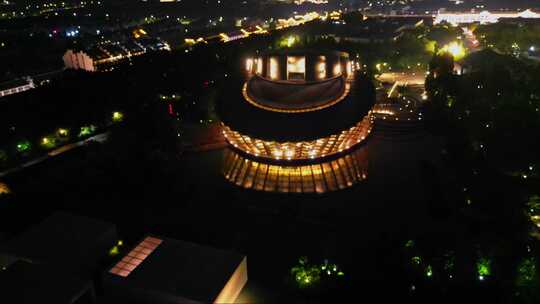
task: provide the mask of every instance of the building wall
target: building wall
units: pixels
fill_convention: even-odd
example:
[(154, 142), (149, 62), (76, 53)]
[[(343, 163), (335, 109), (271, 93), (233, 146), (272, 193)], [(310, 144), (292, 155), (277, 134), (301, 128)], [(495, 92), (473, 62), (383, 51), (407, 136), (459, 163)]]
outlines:
[(297, 165), (284, 163), (280, 164), (271, 164), (246, 158), (230, 149), (225, 150), (223, 173), (228, 181), (241, 187), (260, 191), (288, 193), (323, 193), (347, 188), (360, 182), (367, 178), (368, 162), (366, 147), (361, 147), (336, 159), (320, 162), (316, 161), (310, 164)]
[(23, 85), (14, 87), (0, 91), (0, 97), (1, 97), (18, 93), (22, 92), (35, 88), (35, 86), (32, 80), (30, 79), (28, 83)]
[(283, 142), (267, 141), (250, 137), (233, 130), (224, 124), (222, 130), (225, 138), (229, 144), (242, 151), (253, 156), (271, 159), (298, 160), (305, 160), (325, 157), (339, 153), (349, 149), (363, 141), (369, 134), (372, 128), (372, 119), (371, 115), (366, 115), (363, 120), (359, 122), (354, 126), (337, 134), (311, 141), (295, 142)]
[(218, 296), (213, 302), (217, 304), (222, 303), (235, 303), (235, 302), (243, 288), (247, 282), (248, 278), (247, 269), (247, 259), (245, 256), (244, 258), (235, 271), (227, 283)]
[(439, 13), (436, 17), (434, 21), (435, 25), (444, 21), (451, 23), (457, 24), (466, 23), (494, 23), (498, 22), (502, 18), (540, 18), (540, 14), (535, 13), (530, 10), (526, 10), (522, 12), (504, 13), (491, 13), (488, 11), (484, 11), (477, 13)]
[(92, 72), (96, 71), (96, 67), (92, 58), (82, 51), (78, 52), (74, 52), (71, 50), (67, 50), (63, 57), (63, 60), (66, 68), (75, 69), (75, 70), (80, 69)]

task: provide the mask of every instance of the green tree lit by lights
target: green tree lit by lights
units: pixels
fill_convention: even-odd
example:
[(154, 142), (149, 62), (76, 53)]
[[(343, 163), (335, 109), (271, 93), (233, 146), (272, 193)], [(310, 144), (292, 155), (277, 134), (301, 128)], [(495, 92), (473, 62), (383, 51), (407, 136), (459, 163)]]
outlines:
[(288, 47), (292, 47), (294, 44), (296, 40), (297, 39), (293, 36), (289, 36), (286, 41), (287, 48)]
[(527, 206), (529, 215), (533, 215), (540, 214), (540, 196), (536, 195), (534, 195), (530, 197), (527, 203)]
[(121, 249), (123, 246), (123, 242), (122, 240), (118, 240), (116, 244), (109, 250), (109, 256), (115, 256), (119, 254)]
[(320, 268), (323, 272), (325, 274), (328, 276), (334, 276), (334, 275), (338, 276), (342, 276), (345, 274), (341, 271), (340, 271), (337, 265), (332, 263), (329, 263), (328, 260), (325, 260), (323, 264), (320, 265)]
[(517, 284), (520, 285), (526, 285), (530, 283), (535, 280), (536, 276), (536, 260), (532, 257), (528, 257), (530, 258), (526, 258), (518, 265), (518, 269)]
[(314, 285), (320, 283), (320, 276), (321, 272), (320, 268), (316, 265), (310, 265), (306, 256), (299, 258), (298, 264), (291, 269), (291, 273), (294, 277), (296, 282), (300, 288), (306, 288)]
[(432, 40), (428, 40), (426, 43), (425, 48), (426, 51), (430, 53), (436, 53), (437, 49), (437, 42)]
[(31, 145), (29, 141), (22, 141), (18, 143), (17, 143), (16, 147), (17, 151), (21, 153), (29, 151), (31, 149)]
[(409, 240), (405, 243), (405, 247), (407, 248), (411, 248), (414, 247), (414, 240)]
[(117, 112), (113, 112), (112, 118), (113, 122), (117, 123), (123, 121), (124, 117), (123, 113), (116, 111)]
[(319, 284), (323, 282), (331, 282), (327, 280), (330, 280), (344, 277), (345, 273), (341, 270), (337, 264), (331, 263), (327, 260), (320, 264), (310, 264), (306, 256), (299, 258), (298, 264), (291, 269), (291, 273), (293, 276), (299, 288), (303, 288), (314, 287)]
[(467, 54), (467, 50), (466, 49), (461, 42), (454, 41), (442, 47), (438, 52), (439, 54), (446, 53), (451, 54), (449, 55), (453, 56), (454, 60), (459, 60), (463, 58)]
[(59, 137), (64, 137), (62, 138), (68, 137), (69, 133), (69, 130), (64, 128), (59, 128), (57, 132), (57, 133)]
[(447, 106), (448, 108), (452, 108), (455, 103), (455, 98), (452, 96), (448, 95), (447, 98)]
[(115, 256), (119, 254), (120, 252), (119, 247), (116, 245), (112, 247), (109, 251), (109, 255), (111, 256)]
[(290, 48), (298, 45), (301, 41), (300, 36), (296, 35), (287, 35), (279, 39), (278, 43), (277, 43), (279, 48)]
[(78, 137), (83, 137), (92, 135), (96, 130), (96, 127), (93, 125), (90, 125), (86, 126), (82, 126), (80, 129), (80, 131)]
[(476, 266), (478, 277), (481, 280), (491, 275), (491, 260), (483, 257), (479, 258), (476, 264)]
[(428, 278), (433, 276), (433, 270), (431, 265), (427, 265), (425, 270), (425, 274)]
[(43, 148), (47, 149), (51, 149), (55, 147), (56, 145), (56, 139), (52, 136), (46, 136), (42, 138), (40, 143)]
[(415, 265), (420, 265), (422, 260), (421, 261), (421, 257), (419, 256), (413, 256), (411, 259), (412, 263)]

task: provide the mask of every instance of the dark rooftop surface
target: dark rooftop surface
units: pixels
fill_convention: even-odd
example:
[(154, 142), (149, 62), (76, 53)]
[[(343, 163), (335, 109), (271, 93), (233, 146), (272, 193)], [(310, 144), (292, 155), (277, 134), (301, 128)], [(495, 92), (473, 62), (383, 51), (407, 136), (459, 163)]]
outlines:
[(80, 296), (90, 286), (90, 282), (61, 272), (57, 268), (38, 264), (33, 264), (22, 261), (17, 261), (4, 270), (0, 271), (0, 284), (2, 288), (0, 295), (0, 303), (16, 303), (21, 304), (48, 303), (63, 304), (72, 303), (74, 299)]
[(17, 79), (6, 82), (0, 83), (0, 91), (1, 91), (14, 88), (28, 84), (28, 82), (26, 79), (20, 78), (22, 79)]
[(210, 303), (215, 300), (245, 256), (233, 252), (211, 248), (187, 242), (160, 237), (156, 237), (163, 241), (145, 260), (126, 277), (122, 277), (108, 272), (107, 277), (112, 284), (128, 285), (125, 287), (145, 290), (151, 292), (158, 292), (167, 296), (172, 296), (205, 303)]
[(9, 241), (0, 251), (18, 257), (41, 263), (53, 265), (72, 271), (77, 274), (86, 275), (91, 274), (99, 257), (107, 255), (107, 251), (114, 243), (110, 244), (109, 240), (113, 242), (116, 241), (116, 227), (112, 224), (81, 216), (77, 216), (61, 212), (57, 212), (40, 223), (34, 226), (14, 239)]
[[(246, 135), (263, 140), (284, 142), (289, 141), (296, 141), (313, 140), (338, 133), (351, 127), (363, 119), (374, 104), (375, 96), (375, 90), (373, 84), (363, 76), (359, 74), (351, 84), (350, 92), (343, 100), (329, 107), (316, 111), (296, 113), (284, 113), (265, 110), (252, 105), (244, 99), (242, 92), (243, 82), (239, 80), (231, 81), (226, 87), (220, 97), (218, 111), (223, 122), (232, 129)], [(295, 89), (286, 92), (291, 96), (301, 94), (302, 88), (294, 85)], [(276, 92), (264, 92), (275, 97), (285, 93), (276, 88)], [(310, 92), (305, 96), (314, 95), (309, 98), (317, 98), (315, 92)], [(321, 97), (327, 93), (321, 92)], [(264, 88), (270, 91), (271, 88)]]
[(345, 92), (345, 80), (342, 76), (320, 82), (314, 83), (292, 83), (275, 82), (264, 79), (258, 76), (254, 76), (248, 81), (247, 88), (247, 92), (250, 98), (257, 103), (266, 106), (274, 108), (290, 110), (311, 108), (321, 106), (329, 103), (339, 98)]

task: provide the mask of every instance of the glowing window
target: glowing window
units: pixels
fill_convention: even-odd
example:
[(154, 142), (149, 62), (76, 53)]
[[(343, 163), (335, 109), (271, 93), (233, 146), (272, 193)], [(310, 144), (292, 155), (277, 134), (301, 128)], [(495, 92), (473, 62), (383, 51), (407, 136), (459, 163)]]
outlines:
[(248, 58), (246, 61), (246, 71), (251, 72), (253, 71), (253, 60), (252, 58)]
[(340, 75), (342, 72), (341, 64), (340, 63), (336, 63), (338, 64), (335, 64), (333, 71), (334, 76)]
[(319, 59), (316, 68), (317, 77), (318, 79), (322, 79), (326, 78), (326, 57), (324, 56), (319, 56)]
[(278, 65), (278, 59), (275, 57), (271, 57), (269, 62), (270, 66), (269, 70), (270, 72), (270, 78), (273, 79), (278, 79), (279, 70)]
[(256, 73), (260, 75), (261, 73), (262, 75), (263, 67), (263, 62), (262, 58), (257, 58), (256, 61)]
[(351, 75), (353, 71), (353, 67), (351, 61), (347, 61), (347, 71), (348, 75)]
[(288, 56), (287, 59), (287, 79), (292, 80), (304, 80), (305, 78), (305, 64), (306, 62), (305, 57), (293, 56)]
[(148, 236), (132, 250), (117, 263), (109, 272), (115, 274), (119, 276), (126, 277), (146, 259), (163, 241), (160, 239)]

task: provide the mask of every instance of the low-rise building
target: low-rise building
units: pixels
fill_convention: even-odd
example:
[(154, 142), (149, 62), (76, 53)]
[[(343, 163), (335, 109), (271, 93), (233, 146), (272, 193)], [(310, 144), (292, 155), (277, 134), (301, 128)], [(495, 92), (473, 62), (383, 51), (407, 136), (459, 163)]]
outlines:
[(247, 281), (247, 261), (245, 256), (233, 252), (206, 247), (192, 243), (154, 236), (146, 236), (113, 266), (104, 276), (104, 293), (108, 302), (113, 303), (165, 304), (182, 303), (234, 303)]
[(0, 296), (0, 302), (5, 303), (31, 304), (38, 303), (73, 304), (91, 304), (96, 303), (96, 296), (94, 286), (89, 280), (78, 277), (60, 270), (56, 267), (42, 264), (30, 263), (24, 260), (16, 260), (0, 270), (0, 284), (4, 287)]
[(108, 70), (114, 64), (121, 61), (128, 60), (132, 57), (142, 55), (149, 51), (170, 50), (169, 45), (159, 39), (149, 38), (134, 40), (128, 40), (124, 42), (108, 42), (95, 45), (85, 49), (77, 50), (68, 49), (63, 57), (64, 64), (66, 68), (78, 70), (78, 69), (92, 72)]
[(7, 82), (0, 84), (0, 97), (2, 97), (26, 91), (32, 89), (36, 87), (32, 78), (28, 77), (23, 78)]
[(117, 242), (117, 236), (116, 227), (112, 224), (80, 216), (76, 216), (61, 212), (57, 212), (40, 223), (12, 239), (0, 244), (0, 285), (4, 287), (0, 296), (0, 303), (47, 303), (70, 304), (95, 303), (96, 297), (95, 290), (99, 288), (99, 284), (96, 280), (110, 257), (110, 250)]
[(497, 23), (501, 19), (513, 19), (517, 18), (530, 19), (536, 19), (540, 18), (540, 14), (529, 9), (519, 12), (495, 12), (483, 11), (477, 12), (473, 11), (467, 12), (453, 12), (439, 11), (435, 17), (434, 22), (436, 24), (443, 22), (447, 22), (453, 24), (458, 24), (479, 23), (483, 24), (492, 23)]

